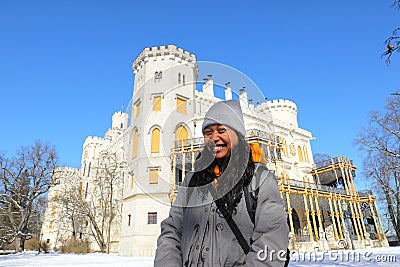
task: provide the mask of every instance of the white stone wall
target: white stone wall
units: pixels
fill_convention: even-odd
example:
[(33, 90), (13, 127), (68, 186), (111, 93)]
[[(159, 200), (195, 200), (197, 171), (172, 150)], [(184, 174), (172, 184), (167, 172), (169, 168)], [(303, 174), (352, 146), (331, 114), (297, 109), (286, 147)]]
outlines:
[[(69, 190), (78, 192), (78, 188), (82, 182), (82, 201), (86, 201), (91, 203), (96, 211), (98, 204), (96, 203), (99, 193), (95, 180), (101, 171), (100, 160), (101, 153), (107, 152), (111, 154), (116, 153), (118, 163), (125, 166), (118, 171), (118, 176), (113, 189), (114, 200), (117, 206), (115, 213), (115, 217), (112, 223), (111, 238), (111, 252), (118, 252), (121, 230), (123, 181), (128, 175), (126, 167), (126, 162), (124, 165), (124, 132), (128, 126), (128, 114), (121, 112), (116, 112), (112, 117), (111, 128), (106, 131), (104, 138), (88, 136), (83, 144), (82, 155), (82, 165), (80, 169), (62, 168), (61, 175), (69, 179), (61, 179), (60, 184), (50, 189), (48, 197), (48, 204), (42, 229), (43, 237), (43, 241), (49, 239), (52, 248), (61, 246), (62, 241), (72, 237), (72, 222), (68, 221), (70, 218), (66, 216), (67, 212), (61, 203), (56, 203), (54, 196), (58, 191), (61, 199), (63, 191)], [(99, 247), (91, 235), (90, 224), (86, 226), (85, 222), (82, 222), (82, 238), (89, 238), (93, 250), (98, 251)], [(54, 204), (57, 206), (55, 215), (51, 215)], [(97, 220), (101, 220), (101, 215), (99, 215)], [(51, 221), (53, 228), (49, 229)], [(76, 233), (79, 239), (81, 233)], [(57, 218), (57, 224), (55, 219), (53, 218)]]
[[(127, 256), (154, 256), (154, 251), (155, 253), (157, 239), (160, 233), (160, 222), (167, 217), (170, 207), (168, 195), (164, 194), (159, 194), (154, 196), (150, 196), (145, 194), (137, 194), (124, 200), (123, 211), (122, 228), (123, 237), (120, 242), (119, 254)], [(147, 220), (148, 218), (148, 212), (157, 212), (157, 224), (148, 224)], [(128, 216), (131, 215), (131, 222), (129, 227), (128, 223)]]
[[(41, 233), (41, 240), (48, 242), (51, 249), (62, 245), (62, 241), (72, 237), (73, 228), (68, 216), (66, 216), (66, 210), (59, 200), (64, 197), (65, 192), (70, 190), (78, 185), (81, 180), (79, 178), (80, 169), (72, 168), (62, 167), (55, 170), (56, 176), (60, 183), (50, 188), (48, 195), (48, 200), (43, 221)], [(53, 212), (53, 207), (55, 207), (55, 212)]]

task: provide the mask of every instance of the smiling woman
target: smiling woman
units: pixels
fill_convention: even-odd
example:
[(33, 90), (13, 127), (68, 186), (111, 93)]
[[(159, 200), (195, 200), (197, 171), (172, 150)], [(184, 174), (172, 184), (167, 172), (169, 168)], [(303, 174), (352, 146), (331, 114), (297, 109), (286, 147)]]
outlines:
[(266, 247), (270, 250), (282, 252), (286, 255), (288, 244), (288, 227), (286, 221), (287, 216), (279, 192), (275, 176), (261, 163), (254, 159), (260, 158), (253, 154), (256, 149), (250, 147), (245, 140), (245, 130), (243, 116), (239, 102), (235, 100), (216, 102), (206, 113), (202, 127), (205, 147), (195, 161), (195, 171), (188, 174), (179, 190), (177, 198), (171, 208), (169, 217), (161, 223), (161, 234), (158, 240), (154, 266), (284, 266), (286, 258), (273, 255), (267, 258), (258, 257), (260, 251)]
[(213, 124), (206, 127), (204, 131), (204, 141), (207, 148), (214, 154), (215, 158), (223, 158), (231, 155), (231, 151), (233, 146), (237, 145), (238, 141), (238, 137), (234, 130), (226, 126), (218, 124)]

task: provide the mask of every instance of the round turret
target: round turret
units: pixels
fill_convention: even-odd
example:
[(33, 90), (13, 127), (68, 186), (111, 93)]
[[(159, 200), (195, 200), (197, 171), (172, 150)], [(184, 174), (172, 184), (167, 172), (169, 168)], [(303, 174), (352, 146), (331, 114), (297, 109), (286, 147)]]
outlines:
[(277, 121), (276, 120), (293, 125), (293, 126), (298, 127), (297, 116), (297, 107), (295, 103), (289, 100), (288, 100), (278, 99), (280, 100), (267, 101), (266, 103), (269, 110), (271, 114), (273, 121)]

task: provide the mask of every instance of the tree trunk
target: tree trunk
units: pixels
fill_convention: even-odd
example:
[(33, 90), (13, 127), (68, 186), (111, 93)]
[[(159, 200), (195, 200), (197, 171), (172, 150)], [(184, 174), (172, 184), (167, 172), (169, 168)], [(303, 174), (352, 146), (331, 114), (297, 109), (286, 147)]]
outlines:
[(110, 192), (110, 201), (109, 206), (110, 204), (110, 210), (108, 226), (107, 241), (107, 254), (111, 253), (110, 252), (111, 233), (111, 226), (113, 218), (113, 209), (112, 205), (113, 195), (113, 185), (111, 181)]
[(25, 238), (23, 237), (18, 237), (17, 240), (17, 246), (18, 244), (17, 251), (19, 252), (23, 252), (25, 247)]

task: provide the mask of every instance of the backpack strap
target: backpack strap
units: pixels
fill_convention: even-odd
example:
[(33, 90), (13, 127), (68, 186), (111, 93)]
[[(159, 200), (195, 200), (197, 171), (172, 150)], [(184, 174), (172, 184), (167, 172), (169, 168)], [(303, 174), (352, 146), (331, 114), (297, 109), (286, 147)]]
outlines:
[[(248, 213), (253, 224), (255, 224), (255, 216), (257, 205), (257, 201), (258, 197), (259, 187), (261, 183), (261, 176), (263, 172), (264, 171), (268, 171), (268, 169), (265, 165), (261, 164), (256, 164), (255, 169), (255, 174), (251, 182), (248, 186), (244, 187), (244, 192), (246, 200), (246, 205)], [(287, 249), (286, 255), (286, 259), (283, 267), (287, 267), (290, 261), (290, 253), (289, 249)]]
[[(256, 164), (255, 169), (255, 174), (253, 177), (252, 181), (248, 186), (244, 187), (244, 192), (246, 205), (248, 213), (253, 224), (255, 223), (255, 211), (257, 204), (257, 195), (259, 190), (258, 187), (260, 183), (261, 177), (264, 170), (268, 170), (266, 166), (262, 164)], [(218, 208), (221, 212), (235, 236), (246, 255), (250, 252), (250, 247), (248, 243), (245, 239), (242, 233), (233, 219), (230, 213), (227, 211), (226, 206), (218, 200), (214, 188), (210, 188), (210, 191), (214, 199), (216, 199), (216, 203)], [(252, 192), (249, 190), (251, 185)]]
[(250, 218), (253, 224), (255, 224), (255, 216), (257, 205), (257, 201), (259, 189), (261, 178), (261, 176), (264, 171), (268, 171), (268, 168), (263, 164), (256, 163), (255, 166), (255, 173), (252, 179), (252, 180), (248, 186), (244, 187), (244, 192), (246, 204), (246, 207)]
[(244, 188), (244, 192), (246, 205), (247, 211), (250, 218), (254, 226), (255, 222), (255, 211), (253, 210), (254, 200), (250, 195), (249, 186), (245, 186)]
[(212, 195), (219, 210), (222, 214), (239, 243), (245, 254), (248, 254), (250, 250), (250, 247), (248, 243), (244, 237), (242, 233), (233, 219), (231, 215), (228, 211), (226, 207), (221, 201), (221, 199), (217, 199), (217, 195), (215, 190), (212, 186), (212, 188), (210, 188), (210, 192)]

